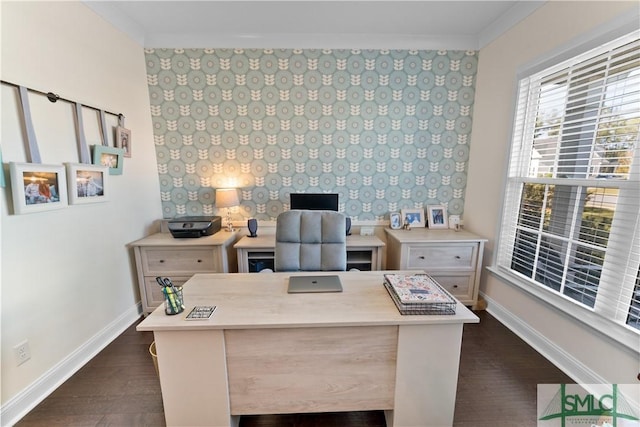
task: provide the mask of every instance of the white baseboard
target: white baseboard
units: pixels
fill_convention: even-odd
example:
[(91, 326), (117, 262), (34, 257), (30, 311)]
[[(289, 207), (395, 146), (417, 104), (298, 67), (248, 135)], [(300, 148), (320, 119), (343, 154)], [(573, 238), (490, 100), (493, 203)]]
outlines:
[(3, 427), (14, 425), (30, 411), (94, 357), (139, 318), (142, 312), (141, 304), (138, 303), (115, 320), (44, 374), (25, 389), (9, 400), (0, 408), (0, 422)]
[(487, 304), (487, 311), (493, 316), (567, 375), (573, 379), (577, 384), (606, 384), (607, 381), (578, 360), (541, 334), (508, 310), (503, 306), (483, 293), (481, 293)]

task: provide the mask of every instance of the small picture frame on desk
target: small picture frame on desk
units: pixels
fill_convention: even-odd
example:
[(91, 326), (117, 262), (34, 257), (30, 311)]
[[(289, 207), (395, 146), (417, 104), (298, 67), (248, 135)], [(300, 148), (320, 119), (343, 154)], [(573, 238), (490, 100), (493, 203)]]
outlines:
[(108, 166), (110, 175), (121, 175), (123, 170), (124, 156), (124, 150), (120, 148), (111, 147), (100, 145), (93, 145), (93, 164), (97, 165)]
[(446, 206), (442, 205), (427, 205), (428, 219), (428, 229), (448, 229), (447, 213)]
[(401, 209), (402, 221), (403, 224), (408, 224), (410, 228), (425, 228), (425, 218), (423, 209)]

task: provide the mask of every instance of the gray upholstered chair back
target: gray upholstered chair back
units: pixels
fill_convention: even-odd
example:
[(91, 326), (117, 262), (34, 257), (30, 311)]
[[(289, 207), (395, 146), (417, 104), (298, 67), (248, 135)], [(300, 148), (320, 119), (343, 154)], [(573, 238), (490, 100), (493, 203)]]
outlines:
[(333, 211), (292, 210), (280, 214), (277, 218), (276, 226), (275, 271), (346, 271), (346, 218), (344, 214)]

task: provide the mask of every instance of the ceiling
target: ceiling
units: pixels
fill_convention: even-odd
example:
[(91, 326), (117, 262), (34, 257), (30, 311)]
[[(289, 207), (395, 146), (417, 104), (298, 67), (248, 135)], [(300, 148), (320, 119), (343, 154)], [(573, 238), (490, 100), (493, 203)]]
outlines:
[(272, 1), (268, 0), (200, 1), (158, 1), (136, 0), (105, 1), (83, 0), (84, 4), (145, 47), (188, 48), (304, 48), (451, 49), (478, 50), (538, 8), (545, 1), (460, 1), (456, 0), (426, 1), (324, 1), (300, 0)]

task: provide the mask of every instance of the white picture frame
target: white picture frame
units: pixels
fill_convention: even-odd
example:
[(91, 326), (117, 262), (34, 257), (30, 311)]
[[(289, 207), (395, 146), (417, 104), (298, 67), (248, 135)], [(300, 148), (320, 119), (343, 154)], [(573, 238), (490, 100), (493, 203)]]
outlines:
[(131, 158), (131, 132), (130, 130), (120, 126), (116, 126), (116, 136), (115, 147), (119, 148), (124, 150), (124, 157)]
[(64, 165), (50, 165), (31, 163), (22, 163), (10, 162), (9, 165), (13, 202), (14, 214), (22, 214), (46, 211), (64, 208), (68, 206), (67, 181)]
[(425, 227), (425, 218), (423, 209), (402, 209), (401, 212), (402, 223), (405, 224), (408, 222), (411, 228), (416, 228)]
[(400, 212), (392, 212), (390, 213), (389, 224), (390, 228), (395, 230), (400, 229), (401, 229), (403, 224), (402, 217)]
[(69, 203), (72, 205), (81, 204), (98, 203), (107, 201), (110, 197), (109, 176), (109, 169), (107, 166), (87, 164), (66, 163)]
[(448, 221), (447, 210), (446, 206), (442, 205), (427, 205), (428, 219), (428, 229), (448, 229)]

